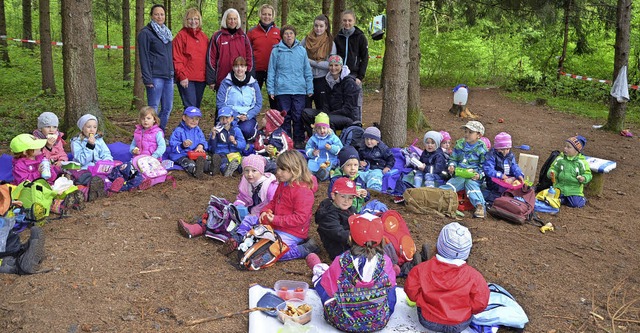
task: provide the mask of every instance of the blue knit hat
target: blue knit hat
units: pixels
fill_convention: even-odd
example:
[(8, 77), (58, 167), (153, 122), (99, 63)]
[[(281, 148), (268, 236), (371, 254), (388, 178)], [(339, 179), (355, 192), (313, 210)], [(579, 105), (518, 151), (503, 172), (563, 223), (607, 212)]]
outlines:
[(580, 153), (584, 148), (585, 144), (586, 145), (587, 140), (584, 136), (576, 135), (578, 136), (571, 137), (566, 140), (568, 142), (573, 146), (576, 151)]
[(354, 147), (350, 146), (345, 146), (339, 151), (338, 155), (339, 162), (340, 167), (341, 167), (350, 159), (356, 158), (359, 162), (359, 155), (357, 151)]
[(465, 260), (468, 258), (472, 245), (472, 236), (468, 229), (457, 222), (452, 222), (443, 227), (439, 235), (437, 243), (437, 250), (439, 255), (448, 259), (458, 259)]

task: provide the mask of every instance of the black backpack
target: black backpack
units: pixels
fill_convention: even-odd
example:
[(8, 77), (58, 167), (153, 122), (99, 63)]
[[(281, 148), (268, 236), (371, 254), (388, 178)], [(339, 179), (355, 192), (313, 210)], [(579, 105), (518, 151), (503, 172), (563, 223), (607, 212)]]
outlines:
[(344, 146), (352, 146), (358, 151), (365, 146), (364, 143), (364, 129), (359, 125), (352, 125), (344, 129), (343, 129), (339, 137)]
[(538, 192), (548, 188), (553, 185), (551, 179), (547, 175), (548, 171), (555, 160), (560, 154), (560, 151), (554, 149), (544, 163), (540, 171), (537, 184), (535, 187)]

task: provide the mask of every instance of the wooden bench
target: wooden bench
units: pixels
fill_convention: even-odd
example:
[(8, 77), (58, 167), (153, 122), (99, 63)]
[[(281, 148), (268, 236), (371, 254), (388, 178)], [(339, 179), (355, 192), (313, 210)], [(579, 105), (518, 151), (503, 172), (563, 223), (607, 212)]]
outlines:
[(592, 172), (592, 179), (585, 187), (585, 195), (590, 195), (601, 196), (603, 193), (605, 175), (617, 167), (617, 162), (594, 157), (585, 156), (585, 158), (589, 164), (590, 168)]

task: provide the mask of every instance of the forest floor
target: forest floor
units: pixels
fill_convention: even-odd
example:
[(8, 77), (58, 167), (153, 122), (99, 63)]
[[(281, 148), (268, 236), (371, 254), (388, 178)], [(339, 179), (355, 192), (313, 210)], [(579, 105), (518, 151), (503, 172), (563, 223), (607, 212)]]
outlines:
[[(253, 272), (235, 270), (226, 257), (217, 252), (220, 245), (204, 238), (186, 239), (177, 232), (176, 220), (203, 214), (210, 194), (231, 199), (237, 194), (238, 176), (227, 178), (217, 176), (198, 181), (182, 172), (174, 172), (178, 188), (164, 183), (145, 191), (123, 193), (88, 204), (86, 209), (61, 220), (52, 220), (45, 225), (47, 254), (43, 266), (45, 273), (28, 276), (0, 275), (0, 332), (247, 332), (248, 316), (242, 315), (189, 327), (183, 326), (186, 321), (245, 309), (248, 304), (248, 287), (255, 283), (268, 286), (283, 278), (310, 282), (311, 275), (303, 260), (283, 262), (263, 271)], [(500, 284), (513, 294), (530, 318), (526, 332), (640, 332), (640, 224), (638, 218), (640, 203), (637, 192), (640, 164), (638, 137), (629, 138), (592, 128), (593, 120), (557, 112), (545, 107), (511, 101), (496, 89), (471, 89), (468, 106), (486, 126), (486, 134), (491, 140), (500, 131), (512, 134), (514, 146), (526, 144), (532, 148), (526, 153), (540, 156), (539, 168), (552, 150), (562, 148), (565, 139), (578, 133), (588, 138), (585, 154), (617, 161), (617, 168), (605, 176), (604, 193), (599, 197), (589, 197), (586, 207), (579, 209), (564, 208), (555, 216), (540, 214), (543, 219), (554, 224), (557, 230), (543, 234), (533, 225), (512, 225), (493, 218), (471, 219), (468, 214), (460, 221), (471, 230), (475, 242), (468, 263), (479, 270), (488, 281)], [(447, 112), (453, 101), (450, 89), (424, 89), (422, 95), (422, 109), (432, 128), (448, 130), (454, 139), (462, 136), (461, 125), (465, 122)], [(404, 216), (416, 242), (434, 244), (440, 229), (452, 220), (436, 216), (412, 214), (383, 195), (373, 195)], [(364, 121), (369, 124), (380, 119), (382, 93), (365, 96)], [(315, 196), (317, 205), (326, 195), (326, 183), (322, 183)], [(112, 119), (133, 130), (134, 120)], [(407, 143), (422, 137), (423, 133), (410, 133)], [(172, 116), (172, 127), (179, 121), (180, 113), (176, 110)], [(320, 242), (313, 224), (309, 235)], [(206, 129), (213, 125), (208, 119), (202, 126)], [(323, 251), (320, 258), (329, 259)], [(521, 150), (513, 149), (517, 157)]]

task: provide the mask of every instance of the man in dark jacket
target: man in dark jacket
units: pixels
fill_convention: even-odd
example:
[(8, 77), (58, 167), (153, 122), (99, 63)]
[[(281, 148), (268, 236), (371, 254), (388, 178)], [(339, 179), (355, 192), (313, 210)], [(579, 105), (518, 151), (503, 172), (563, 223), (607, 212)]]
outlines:
[(355, 183), (347, 177), (340, 177), (333, 185), (331, 192), (331, 198), (324, 199), (320, 204), (315, 214), (315, 221), (318, 226), (317, 230), (324, 247), (328, 253), (331, 260), (350, 248), (349, 242), (350, 232), (348, 217), (356, 213), (352, 204), (357, 192)]

